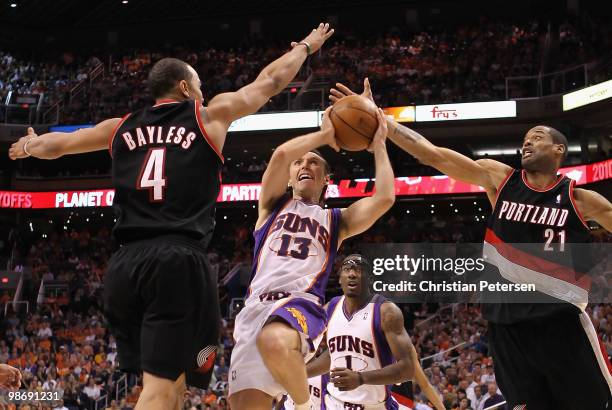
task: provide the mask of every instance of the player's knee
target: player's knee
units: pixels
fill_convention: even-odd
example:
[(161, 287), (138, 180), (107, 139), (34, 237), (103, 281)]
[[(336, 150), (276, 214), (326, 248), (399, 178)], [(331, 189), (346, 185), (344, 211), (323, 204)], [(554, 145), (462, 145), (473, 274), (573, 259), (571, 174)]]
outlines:
[(288, 340), (288, 332), (282, 327), (272, 323), (271, 325), (265, 326), (257, 337), (257, 346), (261, 356), (279, 358), (286, 356), (290, 348), (290, 344)]
[(145, 376), (143, 386), (143, 394), (153, 400), (168, 403), (176, 402), (179, 397), (180, 383), (168, 379), (162, 378), (145, 373)]

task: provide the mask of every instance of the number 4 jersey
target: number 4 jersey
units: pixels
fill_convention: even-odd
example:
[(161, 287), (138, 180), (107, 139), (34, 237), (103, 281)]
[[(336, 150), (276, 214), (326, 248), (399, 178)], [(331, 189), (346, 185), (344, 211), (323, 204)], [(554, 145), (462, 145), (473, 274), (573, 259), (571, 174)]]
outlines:
[(590, 238), (589, 230), (576, 205), (574, 198), (574, 181), (564, 176), (559, 176), (556, 182), (546, 189), (539, 189), (529, 184), (525, 171), (513, 170), (501, 185), (493, 212), (489, 220), (484, 243), (484, 255), (490, 278), (501, 282), (534, 284), (537, 292), (513, 292), (484, 294), (485, 302), (482, 307), (485, 318), (496, 323), (513, 323), (529, 319), (541, 318), (562, 310), (582, 310), (586, 305), (590, 283), (588, 272), (593, 264), (586, 244)]
[(112, 173), (115, 190), (114, 207), (118, 218), (113, 232), (120, 244), (160, 235), (174, 234), (185, 235), (201, 241), (207, 246), (215, 226), (215, 205), (220, 187), (220, 175), (223, 158), (220, 152), (207, 136), (200, 113), (201, 102), (193, 100), (182, 101), (162, 100), (155, 105), (129, 114), (122, 119), (114, 133), (109, 146), (112, 158)]

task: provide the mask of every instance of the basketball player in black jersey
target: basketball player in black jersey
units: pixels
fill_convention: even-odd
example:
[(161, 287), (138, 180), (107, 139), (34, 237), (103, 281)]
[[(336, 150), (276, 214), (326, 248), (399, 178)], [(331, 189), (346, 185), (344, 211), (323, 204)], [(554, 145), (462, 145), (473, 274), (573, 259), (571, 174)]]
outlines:
[[(588, 277), (582, 276), (578, 267), (583, 261), (565, 251), (572, 245), (585, 243), (589, 238), (589, 230), (585, 221), (594, 221), (612, 233), (612, 203), (596, 192), (574, 187), (574, 181), (557, 173), (567, 153), (567, 140), (563, 134), (551, 127), (540, 125), (527, 131), (522, 142), (522, 171), (491, 159), (473, 160), (454, 151), (434, 145), (417, 132), (388, 119), (389, 139), (424, 164), (432, 166), (450, 177), (483, 187), (493, 207), (485, 238), (484, 253), (501, 281), (512, 283), (535, 283), (539, 296), (553, 303), (483, 303), (482, 311), (489, 324), (488, 334), (493, 357), (497, 381), (511, 409), (567, 409), (596, 410), (610, 408), (612, 380), (607, 365), (607, 355), (601, 351), (595, 330), (584, 309), (588, 300)], [(343, 96), (355, 93), (338, 83), (329, 98), (334, 102)], [(363, 96), (372, 99), (371, 85), (365, 79)], [(547, 253), (558, 258), (546, 257)]]
[(220, 187), (220, 174), (223, 160), (222, 151), (229, 126), (234, 120), (256, 112), (273, 96), (281, 92), (295, 76), (308, 54), (316, 52), (333, 33), (328, 24), (321, 24), (301, 42), (292, 44), (291, 50), (264, 68), (255, 81), (237, 91), (216, 95), (206, 107), (202, 105), (201, 82), (195, 70), (185, 62), (171, 58), (161, 59), (152, 68), (147, 82), (156, 104), (119, 118), (105, 120), (94, 127), (70, 133), (52, 133), (36, 136), (32, 129), (9, 149), (11, 159), (34, 157), (50, 160), (65, 155), (109, 149), (112, 157), (112, 171), (115, 190), (114, 205), (117, 215), (114, 236), (122, 247), (110, 260), (105, 279), (104, 305), (108, 321), (117, 339), (120, 367), (126, 371), (144, 373), (143, 388), (136, 409), (168, 409), (181, 407), (185, 383), (206, 389), (214, 362), (220, 321), (217, 292), (217, 279), (208, 268), (205, 250), (214, 228), (215, 203)]

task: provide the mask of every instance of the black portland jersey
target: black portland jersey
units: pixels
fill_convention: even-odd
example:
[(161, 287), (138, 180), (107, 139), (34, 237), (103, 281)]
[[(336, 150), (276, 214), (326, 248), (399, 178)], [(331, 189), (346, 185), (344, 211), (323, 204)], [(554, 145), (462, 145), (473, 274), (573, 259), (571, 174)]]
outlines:
[(165, 100), (155, 105), (127, 115), (118, 126), (111, 141), (112, 173), (115, 195), (113, 203), (117, 217), (114, 233), (118, 241), (122, 243), (169, 234), (185, 235), (201, 241), (206, 245), (210, 239), (215, 226), (215, 204), (220, 188), (220, 175), (223, 158), (206, 134), (199, 111), (200, 102), (191, 100), (181, 102)]
[(529, 292), (528, 303), (517, 303), (523, 295), (506, 293), (495, 295), (495, 299), (488, 299), (500, 303), (486, 303), (482, 306), (485, 319), (498, 323), (511, 323), (532, 318), (547, 316), (560, 310), (585, 309), (591, 279), (586, 275), (593, 265), (586, 244), (590, 239), (589, 230), (575, 205), (573, 194), (575, 181), (561, 175), (553, 186), (542, 190), (529, 185), (524, 171), (514, 170), (501, 185), (493, 212), (488, 222), (484, 245), (484, 254), (489, 277), (504, 283), (525, 283), (534, 284), (537, 292)]

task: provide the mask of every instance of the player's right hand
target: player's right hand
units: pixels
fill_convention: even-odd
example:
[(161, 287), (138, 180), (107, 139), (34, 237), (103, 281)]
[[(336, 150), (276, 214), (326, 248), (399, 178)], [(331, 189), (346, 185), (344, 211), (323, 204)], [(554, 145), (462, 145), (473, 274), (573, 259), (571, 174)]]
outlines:
[[(329, 98), (332, 104), (336, 102), (340, 99), (346, 96), (351, 95), (357, 94), (348, 88), (348, 87), (341, 83), (336, 83), (336, 88), (331, 88)], [(369, 80), (367, 77), (364, 80), (364, 90), (361, 94), (361, 96), (370, 100), (374, 102)]]
[(12, 144), (9, 150), (9, 158), (13, 160), (26, 158), (30, 156), (25, 152), (24, 148), (25, 144), (28, 140), (37, 136), (37, 135), (32, 127), (28, 127), (26, 136), (22, 137), (16, 142)]
[(22, 377), (21, 373), (17, 368), (10, 366), (6, 364), (0, 364), (0, 387), (10, 389), (18, 389), (21, 385), (21, 381)]
[[(301, 41), (308, 43), (310, 47), (310, 54), (312, 54), (319, 50), (328, 38), (329, 39), (333, 34), (335, 29), (330, 29), (329, 23), (320, 23), (318, 27), (312, 30), (310, 34)], [(293, 42), (290, 44), (294, 47), (299, 43)]]

